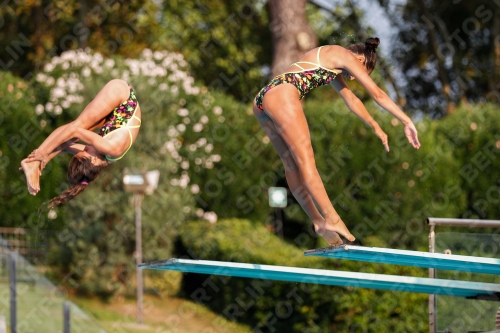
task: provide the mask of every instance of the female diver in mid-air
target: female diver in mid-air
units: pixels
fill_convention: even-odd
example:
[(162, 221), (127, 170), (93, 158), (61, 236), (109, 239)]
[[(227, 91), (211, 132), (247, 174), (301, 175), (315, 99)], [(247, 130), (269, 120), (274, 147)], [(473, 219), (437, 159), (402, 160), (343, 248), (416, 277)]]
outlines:
[[(68, 179), (72, 186), (49, 202), (49, 207), (53, 207), (68, 201), (83, 191), (89, 183), (96, 179), (101, 170), (111, 163), (122, 158), (137, 138), (141, 122), (141, 111), (134, 90), (123, 80), (115, 79), (107, 83), (74, 121), (58, 128), (51, 133), (37, 149), (21, 162), (21, 168), (26, 176), (29, 192), (35, 196), (40, 189), (39, 178), (44, 167), (51, 159), (62, 151), (66, 151), (74, 155), (69, 164), (68, 173)], [(87, 145), (76, 143), (80, 140), (88, 144)], [(99, 133), (92, 132), (99, 127)]]
[(330, 84), (341, 96), (349, 109), (371, 127), (382, 142), (386, 150), (389, 151), (387, 136), (367, 111), (363, 104), (346, 85), (343, 78), (351, 80), (357, 79), (380, 106), (388, 111), (403, 123), (406, 136), (415, 149), (420, 147), (416, 129), (410, 118), (402, 112), (386, 93), (381, 90), (369, 76), (373, 70), (377, 60), (376, 49), (380, 42), (376, 37), (367, 39), (365, 43), (352, 45), (347, 48), (335, 45), (324, 46), (313, 49), (304, 54), (299, 61), (289, 66), (285, 72), (275, 77), (257, 94), (253, 106), (253, 111), (278, 153), (284, 165), (287, 182), (294, 196), (313, 222), (316, 233), (320, 235), (331, 245), (343, 244), (338, 234), (353, 242), (355, 238), (349, 231), (330, 201), (316, 167), (308, 126), (300, 100), (312, 89), (322, 85)]

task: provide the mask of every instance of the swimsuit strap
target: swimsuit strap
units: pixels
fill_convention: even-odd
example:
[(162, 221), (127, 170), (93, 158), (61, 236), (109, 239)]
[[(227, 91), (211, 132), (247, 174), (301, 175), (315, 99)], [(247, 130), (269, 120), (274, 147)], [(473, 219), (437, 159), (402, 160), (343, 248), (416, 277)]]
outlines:
[(302, 67), (302, 65), (301, 67), (297, 61), (296, 63), (292, 64), (298, 67), (302, 70), (307, 70)]
[(137, 125), (129, 126), (130, 122), (130, 120), (127, 122), (126, 127), (127, 128), (140, 128), (140, 127), (142, 123), (141, 119), (136, 116), (135, 117), (135, 113), (130, 119), (136, 118), (139, 122), (139, 124)]
[[(301, 62), (297, 62), (293, 64), (291, 64), (297, 66), (304, 70), (312, 70), (316, 69), (320, 67), (322, 67), (317, 64), (312, 62), (303, 61), (299, 61)], [(316, 66), (316, 68), (306, 69), (305, 69), (298, 65), (299, 64), (308, 64)]]
[[(318, 47), (317, 56), (317, 63), (310, 62), (306, 61), (302, 61), (296, 62), (289, 66), (295, 66), (299, 67), (302, 71), (296, 71), (286, 72), (280, 75), (291, 73), (299, 73), (304, 71), (315, 70), (321, 68), (328, 71), (332, 72), (338, 75), (338, 71), (334, 70), (324, 67), (320, 64), (320, 52), (321, 48), (325, 45)], [(300, 64), (306, 64), (315, 66), (314, 68), (306, 69), (299, 65)]]
[(318, 48), (317, 55), (317, 65), (320, 67), (322, 67), (320, 63), (320, 51), (323, 46), (321, 46)]
[[(118, 128), (118, 129), (107, 134), (108, 135), (112, 134), (113, 133), (122, 128), (124, 128), (128, 130), (130, 139), (130, 143), (128, 148), (127, 149), (120, 157), (116, 158), (111, 158), (105, 155), (105, 157), (108, 161), (112, 161), (113, 162), (119, 160), (124, 157), (124, 156), (128, 151), (131, 147), (133, 143), (133, 136), (130, 130), (132, 128), (140, 128), (140, 127), (142, 123), (141, 119), (136, 116), (135, 115), (135, 111), (136, 111), (139, 104), (138, 101), (135, 110), (134, 108), (134, 113), (133, 115), (124, 127)], [(130, 121), (133, 117), (141, 122), (137, 125), (129, 126)]]

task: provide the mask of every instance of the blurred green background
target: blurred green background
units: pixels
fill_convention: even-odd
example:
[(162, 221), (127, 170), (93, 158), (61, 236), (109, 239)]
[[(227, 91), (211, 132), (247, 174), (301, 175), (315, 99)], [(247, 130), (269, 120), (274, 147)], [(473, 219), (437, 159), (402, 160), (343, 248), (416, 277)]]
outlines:
[[(354, 116), (330, 87), (318, 88), (308, 96), (303, 106), (309, 123), (317, 165), (329, 196), (345, 223), (362, 245), (427, 251), (426, 216), (495, 219), (500, 216), (500, 141), (499, 93), (500, 61), (500, 6), (494, 1), (441, 2), (420, 0), (272, 1), (188, 0), (162, 1), (35, 0), (22, 2), (4, 1), (0, 6), (0, 209), (0, 227), (21, 228), (47, 235), (47, 249), (34, 263), (55, 283), (76, 294), (111, 302), (135, 296), (135, 231), (132, 195), (122, 190), (122, 170), (160, 170), (159, 188), (143, 201), (143, 261), (189, 256), (207, 259), (365, 271), (401, 275), (427, 276), (427, 270), (302, 258), (302, 250), (326, 246), (313, 232), (312, 223), (291, 196), (284, 212), (282, 233), (277, 229), (275, 210), (268, 205), (267, 188), (286, 185), (282, 164), (251, 111), (252, 98), (277, 69), (279, 44), (295, 39), (302, 28), (311, 36), (311, 45), (362, 43), (366, 37), (382, 33), (378, 65), (372, 77), (415, 121), (422, 147), (416, 151), (407, 143), (402, 126), (377, 106), (357, 82), (347, 83), (388, 134), (391, 150), (388, 154), (372, 131)], [(67, 187), (66, 172), (69, 156), (57, 156), (43, 172), (40, 194), (29, 196), (19, 164), (53, 129), (74, 119), (109, 79), (122, 77), (135, 87), (143, 114), (141, 132), (131, 151), (118, 163), (111, 165), (85, 192), (62, 207), (49, 211), (43, 205)], [(425, 295), (315, 286), (313, 290), (298, 290), (302, 302), (294, 303), (292, 319), (276, 320), (278, 332), (427, 332), (427, 299)], [(274, 282), (255, 303), (236, 317), (224, 311), (238, 300), (247, 305), (249, 280), (232, 278), (230, 286), (204, 304), (223, 317), (259, 330), (279, 299), (286, 299), (294, 286)], [(188, 299), (207, 277), (180, 277), (146, 271), (145, 289), (156, 298), (179, 296)], [(371, 24), (374, 15), (380, 15), (380, 26)], [(290, 53), (301, 51), (299, 42)], [(301, 24), (287, 21), (292, 16)], [(225, 282), (216, 281), (221, 289)]]

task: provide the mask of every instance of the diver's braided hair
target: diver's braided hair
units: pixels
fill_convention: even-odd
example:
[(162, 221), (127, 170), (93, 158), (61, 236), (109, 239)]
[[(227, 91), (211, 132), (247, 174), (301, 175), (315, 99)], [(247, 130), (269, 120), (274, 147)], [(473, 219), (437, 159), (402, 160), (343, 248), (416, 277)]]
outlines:
[(380, 42), (379, 38), (375, 37), (367, 38), (364, 44), (356, 44), (350, 45), (347, 49), (358, 55), (363, 55), (365, 58), (365, 62), (364, 64), (366, 69), (371, 72), (375, 67), (377, 60), (376, 50)]
[(67, 174), (69, 183), (72, 185), (58, 196), (49, 201), (48, 206), (50, 208), (63, 204), (74, 198), (86, 189), (89, 183), (95, 180), (98, 176), (101, 170), (105, 168), (106, 164), (100, 165), (94, 165), (89, 157), (76, 155), (70, 161)]

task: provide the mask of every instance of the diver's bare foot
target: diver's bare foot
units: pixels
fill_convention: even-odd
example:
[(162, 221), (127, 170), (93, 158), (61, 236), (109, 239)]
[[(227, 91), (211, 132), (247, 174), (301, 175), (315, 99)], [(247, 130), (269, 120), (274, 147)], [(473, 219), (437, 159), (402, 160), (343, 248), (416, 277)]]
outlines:
[(36, 195), (40, 188), (39, 182), (40, 178), (40, 163), (39, 161), (31, 162), (26, 162), (26, 159), (21, 161), (21, 168), (25, 174), (27, 182), (29, 194)]
[(333, 218), (326, 218), (324, 226), (325, 231), (330, 232), (338, 233), (339, 234), (349, 241), (352, 242), (356, 239), (355, 238), (349, 231), (344, 223), (339, 216), (337, 216)]
[(324, 220), (322, 221), (314, 221), (314, 226), (316, 233), (322, 237), (330, 246), (337, 246), (343, 244), (343, 242), (338, 233), (334, 232), (335, 231), (326, 230), (324, 227)]
[(338, 233), (324, 229), (320, 232), (317, 233), (331, 246), (338, 246), (343, 244), (343, 242)]

